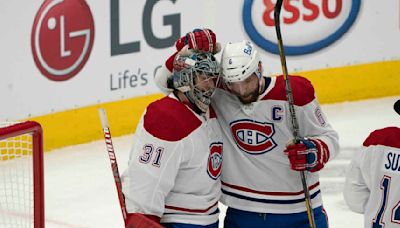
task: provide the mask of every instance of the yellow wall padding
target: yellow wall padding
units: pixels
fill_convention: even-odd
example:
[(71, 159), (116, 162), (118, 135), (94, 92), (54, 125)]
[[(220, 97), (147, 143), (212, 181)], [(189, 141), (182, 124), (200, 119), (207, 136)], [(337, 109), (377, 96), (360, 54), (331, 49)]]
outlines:
[(119, 136), (129, 134), (134, 132), (137, 124), (144, 110), (148, 104), (157, 99), (163, 97), (162, 93), (153, 95), (146, 96), (102, 104), (51, 114), (44, 116), (32, 118), (30, 119), (39, 122), (42, 126), (44, 134), (44, 145), (45, 151), (47, 151), (70, 145), (85, 143), (95, 140), (102, 139), (103, 135), (102, 129), (98, 113), (98, 108), (103, 107), (106, 111), (108, 116), (110, 128), (112, 136)]
[[(62, 112), (54, 113), (39, 117), (31, 118), (42, 125), (44, 132), (44, 143), (46, 151), (70, 145), (85, 143), (90, 141), (102, 139), (102, 131), (100, 121), (98, 115), (98, 108), (103, 107), (107, 112), (112, 135), (117, 136), (133, 133), (140, 118), (147, 105), (153, 101), (162, 97), (162, 93), (147, 96), (137, 97), (125, 100), (95, 105)], [(289, 73), (295, 75), (301, 75), (309, 79), (314, 84), (318, 99), (322, 104), (390, 96), (400, 95), (400, 61), (387, 61), (374, 63), (343, 67), (304, 72)]]
[(302, 72), (295, 73), (309, 79), (314, 84), (318, 99), (321, 104), (332, 103), (347, 101), (351, 101), (390, 96), (395, 96), (400, 94), (400, 61), (390, 61), (386, 62), (381, 62), (336, 68), (332, 68), (314, 71)]

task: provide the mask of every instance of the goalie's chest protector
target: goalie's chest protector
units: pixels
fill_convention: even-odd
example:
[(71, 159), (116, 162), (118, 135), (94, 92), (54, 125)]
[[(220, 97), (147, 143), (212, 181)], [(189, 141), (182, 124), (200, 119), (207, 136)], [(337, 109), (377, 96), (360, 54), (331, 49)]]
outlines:
[[(291, 121), (286, 97), (283, 76), (267, 79), (270, 83), (265, 92), (260, 96), (258, 101), (244, 106), (235, 96), (224, 90), (218, 90), (213, 100), (217, 115), (222, 128), (225, 142), (224, 147), (224, 165), (222, 175), (222, 202), (237, 209), (248, 210), (257, 212), (288, 213), (304, 211), (304, 196), (298, 172), (290, 170), (289, 161), (283, 151), (288, 141), (293, 138)], [(292, 81), (297, 85), (303, 86), (305, 91), (297, 100), (296, 105), (302, 108), (315, 102), (314, 91), (311, 84), (303, 78), (295, 77)], [(314, 199), (319, 199), (318, 178), (317, 174), (310, 174), (307, 180), (312, 187), (310, 194), (314, 194)], [(297, 121), (301, 122), (304, 115), (299, 113)], [(321, 205), (319, 200), (313, 206)]]

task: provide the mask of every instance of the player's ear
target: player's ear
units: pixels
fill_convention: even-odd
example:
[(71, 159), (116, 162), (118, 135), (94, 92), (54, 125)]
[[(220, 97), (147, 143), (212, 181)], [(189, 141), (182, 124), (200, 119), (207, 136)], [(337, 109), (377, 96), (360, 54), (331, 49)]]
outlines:
[(261, 61), (259, 61), (258, 66), (258, 70), (261, 74), (262, 76), (263, 74), (263, 66)]

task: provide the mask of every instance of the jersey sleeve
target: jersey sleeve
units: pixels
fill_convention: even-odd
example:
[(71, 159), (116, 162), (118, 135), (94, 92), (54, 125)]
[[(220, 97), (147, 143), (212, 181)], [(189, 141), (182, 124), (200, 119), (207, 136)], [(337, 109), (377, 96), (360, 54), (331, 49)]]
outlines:
[(169, 76), (172, 74), (170, 70), (164, 65), (157, 70), (157, 71), (154, 78), (154, 81), (156, 85), (163, 93), (167, 95), (173, 91), (172, 89), (168, 88), (167, 81)]
[(361, 168), (361, 164), (363, 157), (365, 153), (365, 146), (363, 148), (355, 152), (355, 153), (346, 174), (346, 178), (344, 190), (343, 194), (345, 201), (351, 210), (358, 213), (364, 213), (366, 205), (368, 201), (370, 195), (370, 191), (364, 178), (362, 174)]
[[(300, 132), (299, 133), (301, 137), (316, 139), (318, 139), (324, 142), (328, 148), (328, 151), (325, 152), (324, 156), (326, 156), (326, 162), (333, 158), (338, 154), (339, 150), (339, 138), (338, 134), (332, 127), (325, 116), (315, 95), (310, 95), (307, 97), (314, 97), (302, 105), (296, 105), (295, 107), (299, 125)], [(309, 86), (313, 87), (311, 84)], [(313, 92), (314, 90), (310, 90)]]
[[(137, 128), (134, 140), (134, 144), (130, 153), (128, 168), (123, 175), (123, 189), (128, 213), (139, 213), (161, 217), (164, 211), (165, 198), (173, 187), (181, 163), (183, 159), (183, 140), (177, 141), (168, 141), (160, 139), (147, 132), (143, 125), (143, 116)], [(188, 149), (190, 145), (186, 145), (184, 149)]]

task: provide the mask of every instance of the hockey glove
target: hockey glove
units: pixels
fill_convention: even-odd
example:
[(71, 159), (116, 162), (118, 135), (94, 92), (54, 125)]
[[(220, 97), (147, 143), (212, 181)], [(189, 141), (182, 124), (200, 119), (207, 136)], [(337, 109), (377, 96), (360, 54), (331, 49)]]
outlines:
[(327, 146), (322, 140), (316, 139), (302, 139), (299, 143), (295, 144), (292, 142), (289, 143), (284, 151), (288, 157), (290, 162), (290, 166), (292, 170), (299, 171), (304, 171), (306, 170), (311, 172), (315, 172), (321, 170), (329, 159), (329, 151)]
[(177, 49), (178, 52), (182, 50), (185, 46), (186, 45), (188, 45), (188, 48), (194, 51), (209, 52), (215, 53), (219, 52), (220, 47), (219, 46), (216, 41), (216, 36), (214, 32), (212, 30), (208, 29), (196, 29), (192, 31), (194, 32), (190, 32), (176, 41), (175, 45)]
[(162, 228), (164, 227), (160, 225), (160, 218), (156, 216), (137, 213), (131, 213), (127, 215), (127, 218), (125, 222), (125, 227), (128, 228)]

